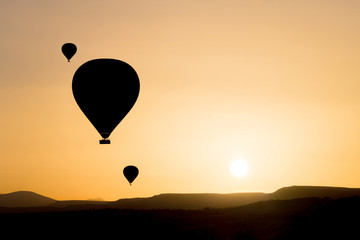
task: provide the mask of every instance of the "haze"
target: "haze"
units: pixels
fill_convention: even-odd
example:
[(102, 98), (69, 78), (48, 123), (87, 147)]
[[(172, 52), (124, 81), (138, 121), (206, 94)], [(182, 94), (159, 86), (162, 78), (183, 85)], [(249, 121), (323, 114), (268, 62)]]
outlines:
[[(259, 191), (270, 192), (283, 186), (296, 185), (322, 185), (358, 187), (360, 164), (360, 97), (359, 93), (360, 59), (360, 2), (353, 0), (314, 0), (310, 1), (280, 0), (270, 1), (266, 0), (148, 1), (39, 1), (15, 1), (3, 0), (0, 4), (1, 47), (0, 52), (0, 124), (2, 128), (0, 142), (0, 193), (22, 190), (32, 191), (57, 199), (86, 199), (100, 197), (107, 200), (129, 197), (149, 196), (170, 192), (214, 192), (218, 193)], [(138, 73), (140, 80), (140, 95), (132, 110), (112, 133), (110, 146), (99, 145), (100, 136), (77, 106), (71, 91), (72, 77), (77, 68), (85, 62), (96, 58), (115, 58), (129, 63)], [(246, 177), (236, 179), (229, 171), (229, 165), (236, 158), (246, 159), (250, 169)], [(121, 173), (125, 165), (136, 165), (141, 172), (131, 187)], [(70, 41), (77, 45), (78, 51), (69, 64), (61, 52), (61, 45)]]

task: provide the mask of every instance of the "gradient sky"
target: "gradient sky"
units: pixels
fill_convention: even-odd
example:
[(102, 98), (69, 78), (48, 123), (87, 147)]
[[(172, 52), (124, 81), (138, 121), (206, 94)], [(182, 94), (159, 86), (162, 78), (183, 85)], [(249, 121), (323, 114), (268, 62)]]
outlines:
[[(360, 173), (360, 0), (154, 0), (150, 1), (64, 0), (59, 1), (31, 0), (1, 0), (0, 5), (0, 123), (2, 127), (0, 141), (0, 193), (27, 190), (60, 200), (101, 198), (107, 200), (129, 197), (144, 197), (162, 193), (180, 193), (207, 192), (222, 193), (256, 191), (271, 192), (283, 186), (296, 185), (325, 185), (349, 187), (359, 187)], [(111, 134), (111, 145), (99, 145), (100, 136), (81, 111), (73, 98), (71, 86), (73, 75), (78, 67), (87, 61), (96, 58), (116, 58), (129, 63), (138, 73), (141, 85), (139, 98), (132, 110)], [(247, 176), (238, 179), (230, 174), (229, 165), (236, 158), (247, 159), (250, 170)], [(122, 174), (123, 167), (130, 164), (138, 166), (140, 173), (131, 188)], [(61, 45), (70, 41), (77, 45), (78, 51), (69, 64), (61, 52)]]

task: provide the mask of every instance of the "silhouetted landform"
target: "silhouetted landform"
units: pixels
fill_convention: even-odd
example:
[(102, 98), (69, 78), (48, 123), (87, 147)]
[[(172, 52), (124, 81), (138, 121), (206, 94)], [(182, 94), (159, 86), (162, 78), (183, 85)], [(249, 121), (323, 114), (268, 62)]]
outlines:
[(5, 194), (0, 194), (0, 206), (3, 207), (36, 207), (47, 206), (56, 202), (56, 200), (37, 194), (33, 192), (27, 191), (18, 191), (13, 193)]
[(360, 196), (360, 188), (352, 188), (336, 187), (314, 186), (293, 186), (291, 187), (285, 187), (278, 190), (273, 193), (269, 194), (271, 199), (291, 199), (311, 197), (329, 197), (334, 199), (350, 197), (355, 196)]
[(109, 203), (108, 205), (114, 208), (127, 209), (191, 209), (193, 210), (197, 209), (210, 208), (219, 208), (232, 207), (239, 206), (259, 201), (264, 200), (267, 194), (261, 193), (235, 193), (233, 194), (162, 194), (147, 198), (121, 199), (117, 201)]
[[(40, 207), (40, 206), (64, 208), (70, 209), (103, 208), (132, 209), (186, 209), (193, 210), (207, 208), (217, 208), (236, 207), (261, 201), (272, 200), (281, 200), (312, 197), (328, 197), (333, 199), (344, 198), (355, 196), (360, 196), (360, 188), (323, 187), (319, 186), (293, 186), (282, 188), (272, 193), (267, 194), (263, 193), (244, 193), (222, 194), (161, 194), (146, 198), (138, 198), (120, 199), (114, 202), (102, 201), (70, 200), (72, 201), (58, 201), (44, 197), (34, 193), (37, 197), (28, 202), (26, 201), (21, 192), (0, 195), (0, 207)], [(34, 199), (39, 199), (38, 203)]]
[(101, 206), (101, 205), (105, 205), (109, 202), (107, 201), (103, 201), (95, 200), (97, 201), (91, 200), (67, 200), (63, 201), (57, 201), (47, 206), (50, 207), (61, 207), (59, 208), (67, 207), (71, 207), (73, 206), (85, 208), (88, 207), (92, 208), (98, 205)]
[(33, 237), (51, 239), (97, 239), (228, 239), (267, 240), (327, 239), (357, 239), (359, 235), (358, 229), (360, 222), (360, 197), (355, 197), (335, 199), (314, 197), (285, 200), (268, 200), (233, 208), (214, 209), (208, 208), (200, 210), (163, 209), (151, 210), (124, 210), (111, 208), (74, 211), (55, 211), (6, 214), (0, 214), (1, 234), (5, 236), (12, 236), (8, 239), (20, 239), (20, 237)]

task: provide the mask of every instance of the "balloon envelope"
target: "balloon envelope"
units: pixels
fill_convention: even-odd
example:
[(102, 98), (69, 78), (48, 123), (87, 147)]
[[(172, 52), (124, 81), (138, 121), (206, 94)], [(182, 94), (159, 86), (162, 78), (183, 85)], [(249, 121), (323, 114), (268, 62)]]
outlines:
[(75, 44), (71, 43), (65, 43), (62, 47), (62, 52), (68, 60), (69, 63), (70, 61), (70, 60), (75, 54), (77, 50), (77, 48)]
[[(140, 84), (138, 76), (134, 69), (128, 64), (122, 61), (114, 59), (95, 59), (85, 63), (78, 68), (74, 75), (72, 85), (73, 94), (76, 101), (82, 111), (104, 139), (108, 138), (115, 128), (127, 114), (131, 109), (137, 100), (140, 88)], [(101, 140), (100, 143), (110, 143), (110, 140)]]
[(137, 176), (139, 172), (137, 167), (131, 165), (124, 167), (123, 173), (126, 179), (129, 181), (130, 185), (134, 181)]

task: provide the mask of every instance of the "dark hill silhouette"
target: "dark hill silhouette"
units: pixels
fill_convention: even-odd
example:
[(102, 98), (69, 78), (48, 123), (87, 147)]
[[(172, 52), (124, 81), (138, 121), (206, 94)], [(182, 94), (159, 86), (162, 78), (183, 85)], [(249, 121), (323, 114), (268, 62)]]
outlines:
[(97, 201), (91, 200), (68, 200), (64, 201), (57, 201), (47, 206), (52, 207), (85, 207), (85, 208), (89, 206), (91, 207), (99, 205), (104, 205), (109, 202), (108, 201), (104, 201), (96, 200)]
[(314, 197), (321, 197), (319, 198), (328, 197), (334, 199), (356, 196), (360, 196), (360, 188), (325, 187), (321, 186), (293, 186), (281, 188), (273, 193), (266, 194), (264, 193), (245, 193), (223, 194), (162, 194), (147, 198), (121, 199), (117, 201), (109, 203), (109, 206), (121, 209), (191, 209), (214, 208), (218, 208), (235, 207), (257, 202), (259, 201), (303, 198)]
[(290, 187), (285, 187), (278, 190), (273, 193), (269, 194), (269, 199), (291, 199), (311, 197), (329, 197), (334, 199), (350, 197), (355, 196), (360, 196), (360, 188), (349, 188), (339, 187), (317, 186), (292, 186)]
[(360, 222), (360, 197), (354, 197), (337, 199), (312, 197), (287, 200), (273, 200), (263, 201), (239, 207), (218, 209), (186, 210), (173, 210), (169, 209), (147, 210), (94, 209), (77, 211), (17, 213), (13, 214), (0, 214), (0, 223), (2, 227), (2, 235), (12, 234), (10, 236), (15, 239), (22, 237), (48, 237), (56, 233), (57, 238), (75, 238), (84, 239), (89, 238), (110, 239), (114, 238), (123, 239), (237, 239), (260, 240), (335, 239), (356, 239)]
[(37, 194), (33, 192), (27, 191), (19, 191), (15, 192), (6, 194), (0, 194), (0, 207), (34, 207), (47, 206), (55, 202), (56, 202), (56, 200)]
[[(319, 186), (293, 186), (282, 188), (272, 193), (267, 194), (263, 193), (244, 193), (222, 194), (205, 193), (203, 194), (161, 194), (146, 198), (138, 198), (120, 199), (114, 202), (102, 201), (70, 200), (72, 201), (58, 201), (30, 192), (19, 192), (0, 195), (0, 207), (38, 207), (45, 206), (53, 208), (65, 208), (65, 210), (110, 208), (125, 209), (186, 209), (193, 210), (207, 208), (221, 208), (241, 206), (261, 201), (272, 200), (281, 200), (302, 198), (315, 197), (323, 198), (326, 197), (334, 199), (356, 196), (360, 196), (360, 188), (325, 187)], [(4, 212), (6, 209), (2, 209)]]
[(247, 204), (263, 200), (266, 194), (262, 193), (236, 193), (232, 194), (162, 194), (147, 198), (123, 199), (110, 203), (108, 205), (115, 208), (126, 209), (191, 209), (214, 208), (218, 208), (233, 207)]

